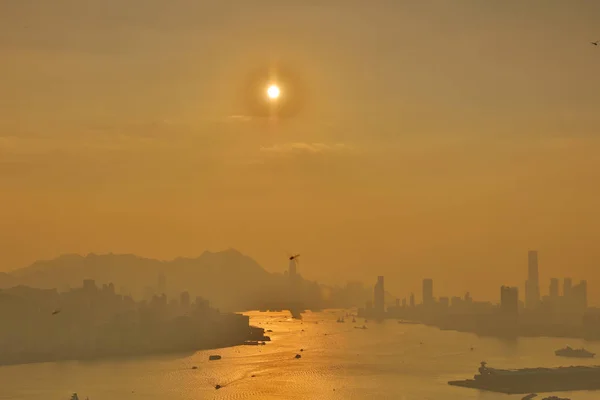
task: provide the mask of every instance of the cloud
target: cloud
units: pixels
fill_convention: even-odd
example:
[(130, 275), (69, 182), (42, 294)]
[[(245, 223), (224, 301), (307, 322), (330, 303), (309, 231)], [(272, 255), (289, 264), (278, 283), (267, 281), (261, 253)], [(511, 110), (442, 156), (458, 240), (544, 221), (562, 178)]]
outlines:
[(289, 154), (317, 154), (337, 152), (341, 152), (350, 150), (350, 148), (347, 144), (339, 143), (334, 144), (316, 143), (294, 142), (293, 143), (277, 144), (267, 147), (261, 147), (261, 152), (272, 154), (278, 154), (282, 155)]

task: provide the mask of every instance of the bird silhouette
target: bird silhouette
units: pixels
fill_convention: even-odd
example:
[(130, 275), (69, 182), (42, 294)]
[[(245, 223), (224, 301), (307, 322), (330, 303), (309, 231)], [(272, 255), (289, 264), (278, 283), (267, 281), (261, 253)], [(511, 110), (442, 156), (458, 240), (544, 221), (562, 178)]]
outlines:
[(52, 314), (53, 315), (55, 315), (61, 312), (61, 310), (59, 309), (57, 309), (53, 311)]
[(596, 46), (600, 45), (600, 40), (593, 42), (590, 43), (595, 46)]

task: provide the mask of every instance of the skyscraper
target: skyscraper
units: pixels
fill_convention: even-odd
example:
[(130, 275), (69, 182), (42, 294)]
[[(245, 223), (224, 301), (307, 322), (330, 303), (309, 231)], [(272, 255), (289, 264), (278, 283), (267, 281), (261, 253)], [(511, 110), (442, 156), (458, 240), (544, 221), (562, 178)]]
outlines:
[(380, 315), (384, 313), (385, 306), (384, 305), (384, 276), (378, 276), (377, 281), (374, 287), (374, 309), (375, 313)]
[(519, 302), (518, 297), (518, 287), (501, 286), (501, 300), (500, 304), (501, 312), (506, 315), (517, 315)]
[(525, 298), (526, 308), (530, 309), (534, 309), (538, 307), (540, 299), (539, 283), (538, 262), (538, 252), (535, 250), (530, 250), (528, 253), (528, 278), (526, 282), (526, 294)]
[(409, 300), (411, 302), (409, 303), (411, 308), (414, 308), (415, 306), (415, 296), (413, 292), (412, 294), (411, 292)]
[(423, 305), (429, 305), (433, 304), (434, 300), (433, 295), (433, 280), (431, 279), (423, 279), (422, 286), (422, 299)]

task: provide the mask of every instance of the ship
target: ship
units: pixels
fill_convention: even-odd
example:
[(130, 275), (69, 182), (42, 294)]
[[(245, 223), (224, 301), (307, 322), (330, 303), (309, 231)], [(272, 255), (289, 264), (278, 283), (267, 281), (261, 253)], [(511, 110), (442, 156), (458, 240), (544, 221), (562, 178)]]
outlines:
[(449, 381), (448, 385), (471, 388), (509, 394), (519, 394), (585, 390), (600, 390), (600, 366), (578, 366), (547, 368), (501, 369), (489, 368), (486, 362), (481, 362), (479, 373), (471, 379), (453, 381)]
[(567, 347), (555, 351), (555, 355), (558, 356), (564, 357), (581, 358), (593, 358), (596, 354), (591, 352), (583, 348), (578, 349), (574, 349), (568, 346), (565, 346)]

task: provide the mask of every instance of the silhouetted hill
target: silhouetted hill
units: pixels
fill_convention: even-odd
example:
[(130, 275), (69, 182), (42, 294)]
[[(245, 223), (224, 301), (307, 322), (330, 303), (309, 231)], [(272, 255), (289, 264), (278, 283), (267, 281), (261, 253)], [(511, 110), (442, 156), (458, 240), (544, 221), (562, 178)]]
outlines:
[(119, 292), (139, 298), (148, 298), (160, 291), (158, 280), (159, 274), (164, 274), (166, 283), (166, 294), (170, 296), (178, 296), (181, 291), (189, 291), (192, 296), (198, 295), (208, 299), (217, 307), (229, 310), (236, 310), (250, 307), (259, 301), (262, 294), (278, 292), (282, 284), (283, 275), (267, 273), (257, 262), (235, 250), (230, 249), (219, 252), (205, 252), (197, 258), (179, 258), (169, 261), (162, 261), (139, 257), (129, 254), (90, 254), (86, 256), (69, 254), (50, 260), (38, 261), (29, 266), (15, 271), (1, 279), (7, 283), (4, 287), (13, 286), (17, 284), (38, 288), (56, 288), (62, 291), (74, 287), (79, 287), (83, 279), (94, 279), (99, 284), (113, 282)]

